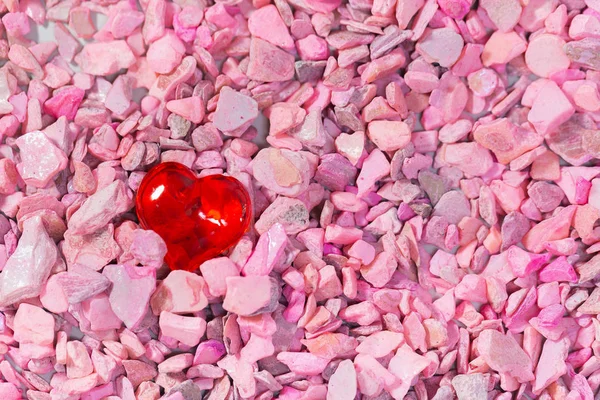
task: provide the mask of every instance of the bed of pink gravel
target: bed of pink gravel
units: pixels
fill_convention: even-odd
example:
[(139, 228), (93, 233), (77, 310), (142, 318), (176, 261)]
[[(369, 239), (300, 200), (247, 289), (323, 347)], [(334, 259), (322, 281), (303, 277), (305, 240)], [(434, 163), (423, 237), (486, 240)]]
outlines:
[[(528, 399), (593, 400), (600, 389), (600, 170), (600, 1), (596, 0), (307, 0), (149, 0), (140, 2), (123, 0), (1, 0), (0, 5), (0, 268), (0, 400), (223, 400), (227, 399), (340, 400), (492, 400)], [(171, 271), (162, 263), (167, 246), (155, 232), (139, 229), (133, 206), (137, 188), (148, 168), (165, 161), (177, 161), (204, 175), (226, 173), (242, 181), (251, 195), (254, 213), (252, 228), (229, 253), (205, 263), (196, 272)], [(51, 20), (56, 41), (34, 42), (30, 33)], [(269, 118), (268, 133), (256, 131), (261, 114)], [(95, 15), (105, 14), (106, 23), (95, 24)]]

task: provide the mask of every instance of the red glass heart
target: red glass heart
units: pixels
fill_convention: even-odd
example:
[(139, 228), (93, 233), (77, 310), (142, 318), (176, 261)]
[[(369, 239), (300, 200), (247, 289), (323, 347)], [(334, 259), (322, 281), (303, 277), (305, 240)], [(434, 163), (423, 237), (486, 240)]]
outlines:
[(194, 172), (182, 164), (174, 162), (166, 162), (153, 167), (142, 180), (136, 198), (136, 211), (142, 228), (155, 231), (165, 242), (167, 246), (166, 262), (171, 269), (196, 270), (202, 262), (217, 256), (235, 244), (248, 228), (251, 216), (251, 207), (250, 198), (246, 190), (239, 181), (231, 177), (220, 175), (213, 175), (197, 178)]

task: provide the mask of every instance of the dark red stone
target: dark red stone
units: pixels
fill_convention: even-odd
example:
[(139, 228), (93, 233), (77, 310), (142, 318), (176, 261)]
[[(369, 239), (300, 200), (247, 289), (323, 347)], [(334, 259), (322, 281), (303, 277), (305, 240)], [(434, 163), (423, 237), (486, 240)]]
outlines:
[(239, 181), (231, 177), (220, 175), (213, 175), (197, 178), (194, 172), (182, 164), (174, 162), (166, 162), (153, 167), (143, 179), (139, 188), (136, 199), (136, 210), (142, 228), (152, 230), (161, 236), (167, 246), (166, 262), (172, 270), (179, 269), (194, 271), (205, 261), (219, 255), (237, 242), (248, 228), (251, 217), (251, 202), (247, 191)]

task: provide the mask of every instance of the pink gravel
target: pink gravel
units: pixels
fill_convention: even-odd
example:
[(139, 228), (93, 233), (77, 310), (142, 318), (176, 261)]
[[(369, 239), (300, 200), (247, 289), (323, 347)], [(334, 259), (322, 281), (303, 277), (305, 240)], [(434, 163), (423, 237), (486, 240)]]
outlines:
[[(169, 1), (5, 0), (0, 3), (0, 245), (0, 400), (231, 400), (235, 399), (330, 400), (507, 400), (511, 399), (594, 400), (600, 391), (600, 0), (293, 0)], [(191, 271), (170, 271), (163, 261), (168, 247), (160, 236), (137, 225), (133, 199), (146, 171), (164, 161), (182, 162), (201, 176), (224, 173), (241, 180), (251, 195), (254, 219), (251, 228), (231, 250)], [(44, 23), (51, 22), (54, 40), (32, 41)]]

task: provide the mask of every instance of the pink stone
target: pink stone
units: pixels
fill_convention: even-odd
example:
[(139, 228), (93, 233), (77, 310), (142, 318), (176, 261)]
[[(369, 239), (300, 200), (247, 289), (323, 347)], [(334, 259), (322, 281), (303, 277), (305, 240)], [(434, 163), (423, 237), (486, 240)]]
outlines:
[(320, 374), (325, 368), (329, 362), (329, 360), (318, 357), (308, 353), (281, 352), (277, 356), (278, 360), (286, 365), (291, 371), (299, 374), (312, 376)]
[[(17, 169), (22, 178), (32, 185), (39, 187), (44, 187), (61, 171), (67, 167), (67, 159), (64, 153), (53, 144), (43, 132), (39, 131), (34, 131), (22, 136), (18, 138), (16, 142), (20, 149), (21, 153), (21, 162), (17, 165)], [(43, 148), (44, 162), (40, 162), (40, 155)]]
[(329, 52), (327, 42), (323, 39), (313, 34), (311, 34), (304, 38), (297, 41), (296, 44), (296, 48), (301, 59), (307, 61), (314, 61), (325, 60), (329, 57)]
[(506, 1), (500, 0), (483, 0), (480, 4), (481, 8), (485, 10), (490, 19), (501, 32), (508, 32), (514, 28), (519, 21), (521, 15), (522, 9), (521, 3), (519, 1), (511, 0)]
[(532, 108), (528, 115), (528, 121), (532, 123), (538, 133), (543, 134), (555, 129), (561, 124), (569, 119), (575, 111), (572, 105), (558, 86), (552, 81), (548, 81), (541, 89), (534, 101)]
[(350, 400), (354, 399), (357, 393), (357, 388), (356, 371), (353, 362), (350, 360), (343, 360), (338, 366), (336, 370), (329, 380), (328, 384), (327, 399), (330, 400), (336, 399), (343, 400)]
[(244, 316), (250, 316), (272, 311), (277, 306), (280, 293), (279, 285), (271, 278), (267, 276), (256, 276), (238, 277), (232, 276), (226, 278), (227, 291), (223, 303), (223, 308), (231, 312)]
[(3, 271), (0, 275), (0, 304), (6, 305), (39, 295), (56, 261), (58, 252), (54, 243), (47, 234), (40, 217), (35, 216), (26, 220), (23, 225), (23, 233), (15, 250), (4, 266)]
[(250, 61), (248, 66), (247, 75), (250, 79), (266, 82), (276, 82), (289, 80), (293, 77), (294, 71), (294, 57), (282, 50), (269, 43), (258, 38), (253, 38), (250, 47)]
[(571, 62), (565, 53), (563, 49), (566, 43), (563, 39), (555, 35), (544, 34), (535, 37), (529, 44), (525, 54), (525, 58), (527, 65), (532, 72), (541, 77), (548, 77), (552, 75), (565, 70), (569, 68)]
[(162, 280), (152, 295), (150, 300), (150, 304), (155, 315), (159, 315), (163, 311), (168, 311), (176, 314), (197, 312), (205, 308), (208, 302), (203, 292), (204, 284), (204, 279), (196, 274), (186, 271), (179, 270), (175, 271), (171, 271), (167, 277)]
[(545, 388), (552, 383), (566, 372), (566, 365), (564, 362), (567, 356), (569, 346), (569, 342), (567, 338), (564, 338), (557, 341), (547, 340), (544, 345), (542, 351), (536, 370), (535, 381), (533, 385), (533, 389), (534, 393), (539, 393)]
[(404, 148), (410, 142), (411, 136), (410, 128), (404, 122), (398, 121), (374, 121), (369, 123), (367, 131), (367, 134), (370, 140), (382, 151), (394, 151)]
[(146, 312), (150, 300), (150, 296), (156, 287), (155, 269), (136, 269), (135, 267), (119, 265), (109, 265), (103, 269), (103, 273), (113, 284), (109, 297), (111, 307), (116, 315), (123, 321), (128, 328), (133, 328), (139, 324)]
[(174, 339), (188, 346), (192, 347), (197, 345), (204, 334), (206, 329), (206, 322), (204, 319), (197, 317), (187, 317), (181, 316), (165, 311), (160, 313), (159, 324), (162, 335), (164, 335)]
[(424, 58), (428, 63), (437, 63), (444, 67), (450, 68), (458, 59), (461, 53), (464, 43), (462, 37), (451, 28), (442, 28), (440, 29), (433, 29), (425, 33), (417, 43), (416, 49)]
[(521, 382), (528, 382), (534, 379), (532, 363), (528, 356), (521, 348), (511, 335), (504, 335), (497, 331), (488, 329), (481, 332), (477, 344), (477, 348), (480, 355), (491, 368), (500, 372), (511, 376)]
[(483, 64), (487, 67), (496, 64), (505, 64), (526, 51), (527, 44), (515, 31), (511, 31), (504, 33), (499, 31), (495, 31), (486, 43), (481, 57)]
[[(110, 42), (100, 42), (90, 43), (84, 46), (82, 51), (78, 56), (79, 63), (83, 71), (91, 75), (106, 75), (114, 73), (123, 68), (128, 68), (133, 65), (136, 61), (135, 57), (130, 48), (124, 40), (117, 40)], [(99, 59), (103, 62), (98, 62)]]

